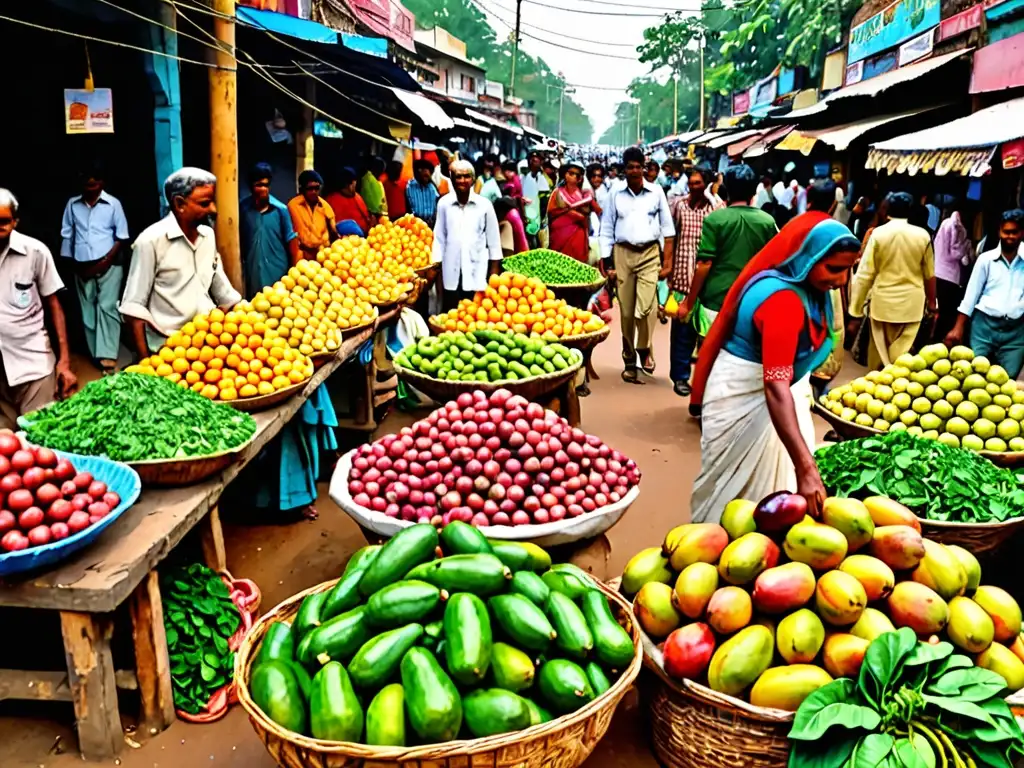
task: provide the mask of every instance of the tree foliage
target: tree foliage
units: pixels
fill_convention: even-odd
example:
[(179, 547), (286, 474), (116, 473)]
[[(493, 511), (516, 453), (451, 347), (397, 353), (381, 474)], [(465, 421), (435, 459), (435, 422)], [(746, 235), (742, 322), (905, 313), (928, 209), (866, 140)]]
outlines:
[[(416, 15), (417, 25), (424, 27), (440, 26), (467, 44), (467, 57), (487, 69), (487, 79), (503, 83), (507, 92), (510, 81), (513, 47), (510, 38), (500, 39), (488, 22), (483, 12), (469, 0), (409, 0), (403, 4)], [(558, 102), (562, 81), (541, 58), (531, 56), (520, 48), (516, 64), (516, 96), (534, 104), (537, 114), (537, 129), (548, 135), (557, 136), (559, 117)], [(593, 129), (590, 119), (579, 105), (567, 94), (563, 107), (563, 137), (566, 141), (585, 143), (590, 141)]]

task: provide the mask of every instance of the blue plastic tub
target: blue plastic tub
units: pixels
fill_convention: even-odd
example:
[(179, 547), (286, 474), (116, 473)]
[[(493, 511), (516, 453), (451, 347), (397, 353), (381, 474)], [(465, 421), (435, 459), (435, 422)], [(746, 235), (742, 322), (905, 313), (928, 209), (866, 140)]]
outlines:
[(96, 540), (120, 515), (137, 501), (141, 491), (141, 482), (138, 474), (127, 465), (104, 458), (79, 455), (55, 451), (59, 457), (66, 458), (72, 462), (77, 472), (90, 472), (94, 478), (107, 484), (109, 490), (119, 494), (121, 501), (120, 505), (97, 523), (63, 540), (18, 551), (0, 554), (0, 577), (54, 565)]

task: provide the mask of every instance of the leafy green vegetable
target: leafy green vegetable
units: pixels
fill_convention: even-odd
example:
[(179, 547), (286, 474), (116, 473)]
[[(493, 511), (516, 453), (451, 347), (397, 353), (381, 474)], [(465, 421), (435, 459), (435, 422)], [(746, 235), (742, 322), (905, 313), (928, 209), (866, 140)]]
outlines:
[(1002, 521), (1024, 514), (1024, 478), (994, 464), (973, 452), (945, 445), (933, 440), (916, 437), (905, 432), (891, 432), (884, 435), (842, 442), (817, 451), (815, 457), (823, 482), (830, 493), (836, 496), (862, 498), (873, 495), (881, 495), (897, 500), (925, 519), (954, 522), (975, 522)]
[(90, 383), (69, 399), (56, 402), (38, 411), (26, 415), (22, 422), (29, 442), (59, 450), (86, 455), (104, 456), (117, 461), (133, 461), (197, 457), (235, 449), (247, 442), (256, 432), (256, 422), (249, 414), (217, 404), (168, 380), (143, 374), (119, 373)]
[(559, 252), (546, 249), (537, 249), (505, 258), (502, 263), (503, 271), (536, 278), (549, 285), (586, 285), (593, 284), (601, 280), (601, 274), (597, 269)]
[(969, 658), (954, 654), (950, 643), (921, 644), (909, 628), (879, 636), (867, 649), (858, 680), (838, 679), (807, 696), (796, 713), (789, 737), (793, 743), (788, 768), (930, 768), (937, 765), (959, 768), (966, 766), (1011, 766), (1024, 752), (1024, 735), (1002, 697), (1006, 684), (998, 674), (973, 666)]
[(233, 676), (234, 654), (229, 648), (228, 641), (241, 624), (237, 607), (232, 603), (223, 580), (212, 570), (200, 564), (172, 569), (161, 577), (161, 590), (164, 607), (165, 629), (171, 666), (172, 688), (175, 706), (191, 714), (199, 713), (215, 691), (229, 682)]

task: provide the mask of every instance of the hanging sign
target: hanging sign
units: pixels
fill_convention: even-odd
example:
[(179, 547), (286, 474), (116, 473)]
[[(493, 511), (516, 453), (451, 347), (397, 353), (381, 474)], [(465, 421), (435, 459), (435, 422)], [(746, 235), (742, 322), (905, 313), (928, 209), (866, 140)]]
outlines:
[(1014, 141), (1004, 143), (1002, 147), (1002, 164), (1004, 169), (1009, 170), (1016, 169), (1024, 166), (1024, 139), (1018, 139)]
[(77, 89), (64, 89), (64, 109), (67, 134), (114, 133), (113, 119), (112, 90), (107, 88), (98, 88), (93, 90)]
[(934, 43), (935, 29), (932, 29), (900, 46), (898, 54), (898, 66), (901, 67), (930, 55), (933, 50)]
[(893, 47), (919, 34), (941, 22), (940, 0), (897, 0), (864, 22), (851, 29), (849, 46), (848, 63), (852, 63)]

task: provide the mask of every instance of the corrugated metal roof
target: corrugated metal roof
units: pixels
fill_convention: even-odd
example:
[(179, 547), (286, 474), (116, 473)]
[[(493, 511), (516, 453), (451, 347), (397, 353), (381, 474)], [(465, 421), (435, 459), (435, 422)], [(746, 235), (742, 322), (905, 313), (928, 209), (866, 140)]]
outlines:
[(970, 115), (939, 126), (904, 135), (871, 145), (873, 149), (906, 152), (949, 149), (962, 149), (992, 146), (1024, 137), (1024, 96), (981, 110)]

